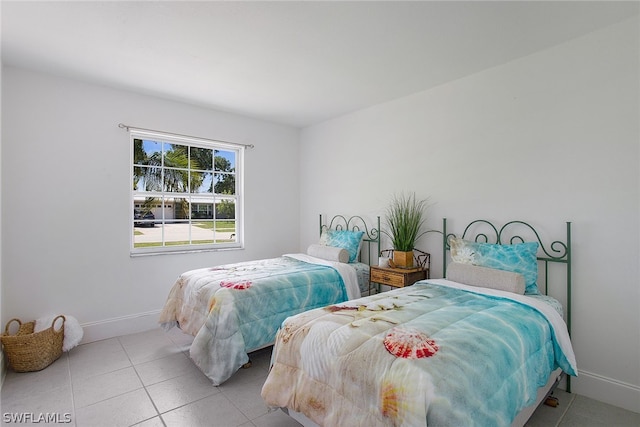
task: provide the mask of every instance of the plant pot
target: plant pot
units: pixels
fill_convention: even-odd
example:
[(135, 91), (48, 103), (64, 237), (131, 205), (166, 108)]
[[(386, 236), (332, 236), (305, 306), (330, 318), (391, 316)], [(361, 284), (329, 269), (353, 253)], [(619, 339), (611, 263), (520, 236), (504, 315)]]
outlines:
[(396, 267), (401, 268), (412, 268), (413, 266), (414, 259), (413, 255), (413, 251), (402, 251), (394, 250), (393, 255), (393, 260)]

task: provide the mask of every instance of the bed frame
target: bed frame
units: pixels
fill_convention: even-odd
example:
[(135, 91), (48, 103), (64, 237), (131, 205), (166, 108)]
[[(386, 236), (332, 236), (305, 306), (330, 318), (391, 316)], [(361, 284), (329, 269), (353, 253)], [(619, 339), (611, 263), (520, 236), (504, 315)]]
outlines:
[[(544, 283), (538, 283), (539, 290), (545, 294), (549, 293), (550, 278), (549, 269), (551, 263), (566, 264), (566, 277), (565, 282), (566, 302), (565, 319), (569, 335), (571, 334), (571, 287), (572, 283), (571, 246), (571, 222), (566, 222), (566, 234), (564, 241), (556, 240), (548, 244), (544, 242), (535, 228), (526, 222), (517, 220), (507, 222), (499, 228), (490, 221), (480, 219), (469, 222), (459, 237), (477, 242), (504, 244), (522, 243), (526, 241), (536, 241), (540, 244), (537, 259), (539, 263), (539, 271), (543, 271)], [(443, 242), (443, 275), (445, 274), (448, 261), (447, 251), (450, 250), (448, 239), (456, 234), (447, 232), (447, 219), (443, 218), (442, 232)], [(566, 392), (571, 392), (570, 376), (566, 376)], [(528, 239), (521, 237), (528, 235)]]
[(328, 229), (339, 230), (360, 231), (364, 231), (362, 247), (360, 255), (359, 261), (369, 265), (377, 265), (381, 249), (380, 236), (380, 216), (376, 216), (376, 221), (373, 225), (369, 225), (361, 216), (354, 216), (348, 217), (341, 215), (335, 215), (325, 224), (322, 213), (319, 216), (319, 231), (321, 235), (324, 230)]

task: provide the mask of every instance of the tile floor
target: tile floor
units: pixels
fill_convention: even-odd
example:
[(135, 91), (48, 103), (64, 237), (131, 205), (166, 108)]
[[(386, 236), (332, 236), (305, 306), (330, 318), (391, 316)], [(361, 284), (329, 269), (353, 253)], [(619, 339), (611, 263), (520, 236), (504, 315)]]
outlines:
[[(268, 371), (270, 348), (252, 354), (253, 367), (239, 371), (229, 380), (219, 387), (213, 387), (208, 380), (190, 360), (188, 350), (192, 339), (175, 328), (167, 333), (160, 329), (82, 345), (73, 349), (43, 371), (30, 373), (16, 373), (9, 370), (2, 387), (1, 398), (2, 424), (43, 426), (53, 424), (34, 419), (42, 414), (56, 417), (50, 420), (77, 427), (122, 426), (160, 427), (207, 426), (257, 426), (287, 427), (300, 425), (280, 411), (269, 412), (259, 394)], [(541, 405), (527, 425), (532, 427), (545, 426), (640, 426), (640, 415), (577, 395), (556, 391), (561, 406), (554, 408)], [(19, 424), (14, 417), (29, 417), (36, 422)]]

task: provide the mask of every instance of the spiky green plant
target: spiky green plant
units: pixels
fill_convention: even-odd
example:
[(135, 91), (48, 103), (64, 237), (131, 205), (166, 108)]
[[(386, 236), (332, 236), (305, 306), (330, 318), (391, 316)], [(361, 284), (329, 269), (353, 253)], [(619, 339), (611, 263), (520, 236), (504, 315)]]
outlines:
[(420, 232), (425, 220), (427, 204), (427, 199), (417, 199), (415, 193), (406, 194), (403, 193), (394, 195), (390, 204), (386, 210), (386, 224), (389, 231), (382, 231), (390, 237), (394, 249), (400, 251), (411, 251), (414, 249), (416, 240), (425, 232)]

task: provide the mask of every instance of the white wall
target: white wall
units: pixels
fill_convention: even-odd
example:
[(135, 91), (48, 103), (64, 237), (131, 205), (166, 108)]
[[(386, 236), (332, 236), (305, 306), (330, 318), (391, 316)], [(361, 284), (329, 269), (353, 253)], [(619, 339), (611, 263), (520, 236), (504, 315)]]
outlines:
[[(640, 275), (639, 271), (640, 199), (638, 22), (635, 18), (544, 51), (430, 90), (360, 111), (303, 130), (301, 137), (301, 248), (315, 240), (314, 212), (361, 214), (371, 217), (382, 213), (394, 190), (415, 190), (418, 196), (432, 198), (428, 226), (440, 229), (442, 216), (448, 217), (452, 227), (479, 218), (501, 221), (516, 219), (528, 220), (549, 237), (564, 237), (565, 221), (573, 221), (574, 253), (573, 342), (581, 375), (572, 384), (575, 392), (640, 412)], [(442, 277), (439, 238), (430, 238), (419, 245), (433, 253), (434, 277)]]
[[(297, 250), (299, 222), (298, 148), (299, 130), (224, 113), (9, 67), (5, 67), (2, 76), (2, 286), (2, 326), (13, 316), (29, 321), (45, 315), (62, 313), (75, 316), (84, 327), (86, 341), (156, 327), (158, 315), (177, 276), (185, 270), (224, 263), (274, 256)], [(117, 126), (121, 122), (130, 125), (222, 140), (254, 144), (256, 148), (245, 153), (245, 250), (152, 256), (131, 258), (129, 254), (130, 212), (130, 146), (128, 133)]]
[[(0, 243), (0, 319), (3, 319), (2, 314), (3, 289), (2, 282), (2, 246)], [(5, 365), (4, 352), (0, 352), (0, 386), (2, 385), (6, 374)], [(0, 119), (0, 164), (2, 163), (2, 120)], [(2, 200), (0, 196), (0, 225), (2, 222)], [(0, 60), (0, 82), (2, 81), (2, 66)], [(0, 102), (0, 118), (2, 118), (2, 102)], [(2, 99), (2, 86), (0, 83), (0, 100)], [(0, 227), (0, 242), (2, 242), (2, 227)], [(2, 188), (2, 178), (0, 172), (0, 188)]]

